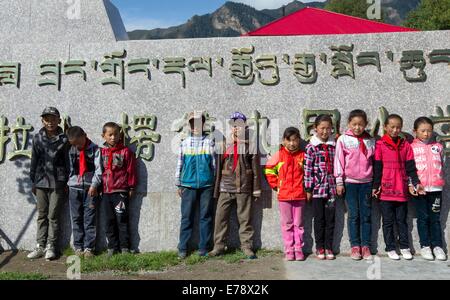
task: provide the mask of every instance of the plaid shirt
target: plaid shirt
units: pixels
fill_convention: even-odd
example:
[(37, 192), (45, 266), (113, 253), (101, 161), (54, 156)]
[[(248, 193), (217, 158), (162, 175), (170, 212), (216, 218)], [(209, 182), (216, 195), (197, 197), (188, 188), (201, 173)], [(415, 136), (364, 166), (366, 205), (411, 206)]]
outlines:
[[(307, 192), (313, 192), (313, 198), (329, 198), (336, 196), (336, 181), (333, 170), (334, 166), (335, 150), (335, 142), (333, 137), (326, 143), (321, 142), (317, 137), (313, 136), (310, 144), (306, 146), (305, 164), (304, 168), (305, 172), (305, 188)], [(328, 148), (328, 163), (327, 161), (325, 153), (325, 144)]]

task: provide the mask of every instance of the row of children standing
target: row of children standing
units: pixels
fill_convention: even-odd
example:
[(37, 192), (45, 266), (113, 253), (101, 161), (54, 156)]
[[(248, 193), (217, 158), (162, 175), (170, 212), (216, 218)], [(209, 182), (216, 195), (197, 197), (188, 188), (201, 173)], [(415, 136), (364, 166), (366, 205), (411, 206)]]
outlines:
[(134, 196), (134, 191), (137, 185), (136, 162), (133, 152), (122, 144), (119, 125), (115, 123), (106, 123), (103, 128), (104, 147), (101, 148), (89, 139), (83, 129), (77, 126), (69, 128), (66, 134), (59, 125), (61, 120), (59, 111), (53, 107), (46, 107), (41, 115), (43, 127), (33, 138), (30, 178), (32, 183), (32, 191), (35, 196), (38, 214), (37, 221), (37, 246), (28, 256), (31, 260), (45, 256), (48, 261), (57, 257), (58, 236), (61, 216), (61, 208), (66, 201), (68, 195), (72, 222), (73, 242), (75, 253), (80, 256), (90, 257), (94, 256), (97, 237), (97, 209), (102, 206), (105, 217), (106, 236), (108, 241), (108, 256), (118, 252), (129, 252), (130, 246), (128, 219), (129, 200)]
[[(446, 260), (441, 234), (440, 211), (443, 188), (445, 184), (443, 172), (443, 146), (433, 139), (433, 122), (424, 116), (416, 120), (414, 126), (415, 138), (411, 145), (401, 134), (404, 120), (398, 115), (389, 115), (384, 124), (385, 135), (376, 142), (365, 129), (368, 123), (366, 112), (356, 109), (350, 113), (348, 120), (348, 130), (336, 140), (332, 133), (333, 121), (329, 115), (321, 115), (316, 118), (314, 126), (315, 131), (305, 151), (300, 150), (301, 139), (299, 130), (295, 128), (287, 128), (284, 133), (283, 144), (278, 152), (271, 157), (265, 168), (266, 177), (270, 185), (278, 194), (285, 259), (302, 261), (306, 258), (302, 250), (304, 245), (303, 238), (304, 229), (303, 218), (306, 200), (312, 202), (314, 218), (314, 230), (317, 259), (334, 259), (333, 246), (336, 201), (344, 196), (348, 209), (348, 224), (351, 247), (351, 258), (355, 260), (372, 258), (371, 248), (372, 230), (372, 201), (379, 201), (381, 209), (384, 239), (388, 256), (395, 261), (401, 259), (395, 248), (398, 240), (402, 257), (407, 260), (412, 259), (407, 222), (408, 202), (412, 197), (417, 213), (417, 224), (420, 240), (422, 258), (429, 260)], [(397, 240), (394, 230), (394, 224), (398, 226), (399, 235)]]
[[(427, 117), (418, 118), (414, 125), (415, 139), (412, 144), (400, 135), (403, 125), (403, 119), (397, 115), (389, 115), (384, 124), (385, 135), (377, 142), (366, 130), (368, 123), (366, 112), (354, 109), (348, 117), (348, 130), (336, 140), (332, 132), (333, 120), (329, 115), (320, 115), (315, 119), (314, 134), (304, 152), (301, 146), (302, 140), (298, 129), (291, 127), (285, 130), (281, 147), (268, 161), (264, 168), (264, 173), (268, 183), (278, 196), (283, 241), (286, 260), (304, 260), (303, 245), (304, 226), (303, 219), (306, 202), (312, 202), (317, 259), (336, 259), (333, 251), (336, 205), (338, 199), (345, 198), (349, 212), (348, 222), (352, 259), (372, 259), (371, 247), (372, 231), (372, 204), (379, 200), (383, 221), (383, 232), (388, 256), (395, 260), (401, 259), (395, 249), (398, 240), (403, 258), (412, 259), (408, 238), (407, 209), (408, 200), (412, 197), (416, 207), (422, 256), (428, 260), (446, 260), (441, 234), (440, 209), (443, 188), (445, 184), (443, 173), (443, 146), (433, 140), (433, 122)], [(236, 111), (230, 118), (232, 137), (218, 148), (223, 154), (216, 155), (214, 141), (203, 132), (205, 119), (201, 113), (192, 112), (189, 116), (191, 133), (181, 144), (177, 165), (176, 182), (181, 200), (181, 219), (179, 251), (180, 258), (186, 258), (194, 222), (194, 209), (197, 202), (200, 206), (200, 231), (199, 256), (216, 256), (224, 253), (231, 207), (236, 203), (242, 251), (250, 258), (255, 258), (253, 240), (254, 231), (251, 222), (251, 203), (261, 195), (259, 154), (250, 154), (247, 136), (246, 116)], [(208, 253), (208, 242), (212, 237), (213, 199), (217, 199), (217, 207), (213, 250)], [(395, 236), (394, 229), (395, 222), (399, 230), (399, 239)]]

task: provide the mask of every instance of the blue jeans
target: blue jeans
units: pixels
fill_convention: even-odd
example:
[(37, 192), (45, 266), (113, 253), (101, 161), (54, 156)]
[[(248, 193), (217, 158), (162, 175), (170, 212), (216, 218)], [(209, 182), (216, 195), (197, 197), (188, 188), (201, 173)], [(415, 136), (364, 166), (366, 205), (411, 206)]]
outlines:
[(420, 243), (421, 247), (442, 247), (442, 235), (440, 217), (440, 210), (434, 211), (432, 210), (434, 202), (439, 202), (441, 205), (442, 196), (442, 192), (434, 192), (432, 193), (428, 193), (424, 196), (414, 197), (413, 203), (414, 203), (416, 209), (417, 219), (417, 227), (420, 239)]
[(208, 250), (212, 239), (213, 201), (213, 186), (199, 189), (183, 188), (181, 204), (181, 214), (180, 239), (178, 247), (180, 252), (186, 252), (188, 249), (188, 243), (191, 238), (193, 229), (195, 213), (195, 209), (199, 204), (200, 208), (200, 220), (199, 225), (200, 233), (199, 250)]
[(96, 242), (96, 205), (97, 199), (89, 196), (86, 190), (80, 190), (69, 188), (69, 199), (72, 222), (72, 227), (74, 244), (74, 248), (82, 250), (87, 249), (94, 250)]
[(372, 226), (371, 221), (372, 197), (371, 195), (372, 191), (372, 183), (358, 184), (347, 183), (345, 186), (346, 188), (346, 193), (345, 197), (348, 207), (348, 224), (351, 247), (360, 246), (365, 246), (370, 247), (371, 243)]

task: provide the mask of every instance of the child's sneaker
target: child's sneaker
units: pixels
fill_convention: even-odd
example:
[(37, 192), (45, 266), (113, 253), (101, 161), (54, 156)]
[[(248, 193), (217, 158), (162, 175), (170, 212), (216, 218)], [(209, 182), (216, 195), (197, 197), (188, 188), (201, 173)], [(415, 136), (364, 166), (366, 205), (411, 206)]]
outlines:
[(115, 249), (108, 249), (107, 252), (107, 257), (110, 258), (116, 253)]
[(288, 261), (293, 261), (295, 260), (295, 256), (293, 252), (287, 252), (285, 255), (285, 260)]
[(368, 246), (364, 246), (363, 248), (362, 246), (362, 256), (364, 260), (371, 260), (373, 259), (370, 248)]
[(406, 260), (412, 260), (413, 258), (412, 253), (411, 255), (410, 249), (401, 249), (400, 252), (401, 250), (402, 257)]
[(332, 250), (325, 250), (325, 255), (327, 260), (334, 260), (335, 258), (335, 256)]
[(316, 250), (316, 257), (320, 260), (324, 260), (325, 258), (325, 251), (323, 248), (321, 249)]
[(393, 251), (390, 251), (387, 253), (389, 258), (393, 260), (400, 260), (400, 258), (396, 251), (395, 250), (391, 250)]
[(80, 257), (84, 256), (84, 251), (81, 249), (75, 249), (74, 251), (76, 256)]
[(45, 250), (45, 259), (49, 261), (54, 259), (56, 258), (56, 254), (54, 246), (50, 244), (48, 244), (46, 249)]
[(351, 248), (351, 258), (354, 260), (360, 260), (362, 259), (361, 252), (361, 248), (358, 246), (356, 246)]
[(244, 254), (247, 258), (248, 259), (255, 259), (257, 258), (254, 252), (254, 251), (249, 248), (243, 248), (242, 250)]
[(37, 247), (31, 252), (27, 255), (27, 258), (32, 259), (37, 259), (43, 257), (45, 254), (45, 249), (39, 245), (37, 245)]
[(208, 255), (208, 251), (203, 249), (198, 251), (198, 255), (201, 257), (207, 257)]
[(424, 260), (433, 261), (434, 259), (434, 257), (432, 251), (430, 247), (423, 247), (421, 250), (421, 254), (422, 258), (426, 259)]
[(298, 261), (303, 261), (305, 260), (305, 256), (303, 252), (301, 251), (295, 251), (295, 260)]
[(445, 261), (447, 260), (447, 256), (444, 251), (441, 247), (435, 247), (433, 250), (433, 252), (437, 260), (441, 261)]
[(121, 251), (122, 254), (130, 254), (130, 250), (127, 248), (122, 248)]
[(224, 250), (220, 249), (214, 249), (208, 253), (208, 256), (213, 257), (222, 256), (224, 254)]
[(186, 259), (187, 255), (187, 252), (183, 251), (179, 251), (178, 254), (178, 258), (181, 259)]
[(92, 250), (90, 249), (85, 249), (84, 254), (84, 258), (88, 259), (94, 257), (94, 254)]

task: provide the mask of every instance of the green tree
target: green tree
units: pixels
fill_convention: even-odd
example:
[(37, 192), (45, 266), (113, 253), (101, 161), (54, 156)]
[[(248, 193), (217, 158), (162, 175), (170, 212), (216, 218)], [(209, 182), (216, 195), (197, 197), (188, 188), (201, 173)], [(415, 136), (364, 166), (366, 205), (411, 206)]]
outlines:
[[(367, 4), (367, 0), (331, 0), (326, 4), (325, 9), (327, 10), (343, 14), (361, 18), (368, 19), (368, 14), (367, 12), (371, 4)], [(381, 10), (381, 20), (373, 20), (376, 21), (384, 22), (384, 16), (385, 12), (383, 8)]]
[(403, 25), (409, 27), (421, 30), (450, 30), (450, 0), (422, 0), (420, 4), (416, 9), (409, 13)]

